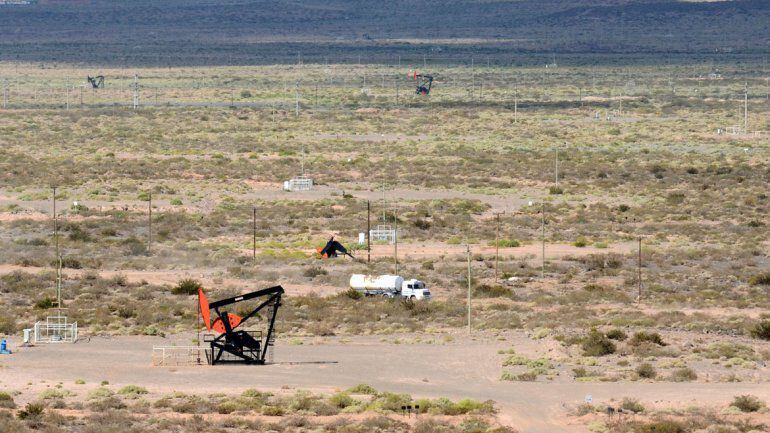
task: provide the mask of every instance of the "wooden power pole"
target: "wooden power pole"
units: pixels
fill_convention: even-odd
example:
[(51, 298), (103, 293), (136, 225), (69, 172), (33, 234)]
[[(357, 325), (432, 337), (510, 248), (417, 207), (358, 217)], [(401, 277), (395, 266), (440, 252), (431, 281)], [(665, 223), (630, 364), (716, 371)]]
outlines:
[(151, 190), (148, 194), (148, 242), (147, 251), (149, 255), (151, 253), (152, 237), (152, 195)]
[(468, 282), (467, 293), (467, 330), (470, 335), (472, 330), (471, 319), (471, 289), (472, 285), (471, 262), (471, 254), (470, 245), (466, 243), (467, 255), (467, 278)]
[(496, 221), (496, 232), (495, 245), (496, 249), (495, 260), (495, 279), (498, 280), (499, 258), (500, 234), (500, 216), (505, 213), (504, 211), (495, 213)]

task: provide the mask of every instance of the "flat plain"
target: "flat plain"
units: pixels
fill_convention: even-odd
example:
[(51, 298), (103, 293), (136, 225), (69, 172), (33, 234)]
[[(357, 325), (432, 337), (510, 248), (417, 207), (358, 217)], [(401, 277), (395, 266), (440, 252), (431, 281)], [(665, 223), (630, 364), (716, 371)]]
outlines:
[[(518, 66), (487, 61), (414, 65), (386, 63), (138, 68), (132, 69), (61, 64), (1, 63), (0, 77), (9, 77), (0, 124), (0, 330), (17, 350), (21, 330), (55, 312), (56, 265), (52, 186), (56, 186), (58, 244), (62, 253), (64, 302), (68, 316), (82, 327), (81, 343), (20, 349), (0, 361), (0, 387), (21, 410), (42, 400), (45, 414), (7, 423), (16, 432), (41, 424), (72, 430), (80, 421), (171, 430), (196, 424), (225, 429), (393, 431), (712, 431), (766, 431), (770, 351), (770, 292), (767, 183), (770, 179), (770, 89), (761, 59), (736, 66), (713, 59), (622, 67), (585, 59), (592, 66), (553, 64), (546, 55), (540, 65)], [(288, 292), (279, 314), (276, 364), (263, 367), (151, 367), (152, 345), (195, 344), (196, 300), (179, 282), (193, 278), (215, 299), (281, 283)], [(435, 297), (426, 303), (357, 297), (347, 289), (351, 273), (396, 273), (424, 280)], [(367, 226), (367, 201), (371, 207), (371, 225), (399, 226), (399, 246), (375, 242), (370, 253), (355, 241)], [(357, 258), (319, 259), (314, 251), (334, 234)], [(435, 74), (434, 89), (429, 97), (415, 95), (409, 69)], [(284, 192), (283, 182), (302, 173), (317, 184), (310, 192)], [(420, 419), (399, 414), (401, 403), (427, 399)], [(105, 74), (105, 89), (83, 87), (86, 75)], [(471, 334), (467, 330), (468, 262), (471, 269)], [(132, 108), (136, 75), (138, 107)], [(153, 418), (175, 420), (155, 426)]]

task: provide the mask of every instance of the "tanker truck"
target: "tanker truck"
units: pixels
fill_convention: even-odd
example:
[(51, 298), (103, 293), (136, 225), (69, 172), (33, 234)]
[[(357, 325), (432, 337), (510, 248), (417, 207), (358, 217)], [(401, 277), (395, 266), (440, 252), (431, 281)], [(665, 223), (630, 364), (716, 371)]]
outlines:
[(360, 292), (366, 296), (402, 297), (402, 298), (415, 300), (430, 299), (431, 294), (423, 282), (415, 279), (405, 280), (401, 276), (393, 275), (385, 275), (375, 276), (360, 274), (353, 274), (350, 279), (350, 287), (355, 290)]

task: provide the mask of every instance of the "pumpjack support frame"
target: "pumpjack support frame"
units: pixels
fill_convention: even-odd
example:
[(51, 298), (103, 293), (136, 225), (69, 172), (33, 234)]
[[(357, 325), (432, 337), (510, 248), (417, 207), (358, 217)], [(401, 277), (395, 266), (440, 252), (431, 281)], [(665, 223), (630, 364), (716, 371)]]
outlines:
[(104, 88), (104, 82), (105, 78), (103, 75), (99, 75), (94, 77), (88, 76), (87, 75), (87, 80), (91, 85), (93, 89), (97, 89)]
[[(274, 342), (274, 329), (277, 312), (281, 304), (281, 298), (284, 293), (284, 289), (280, 285), (209, 303), (201, 289), (198, 291), (200, 312), (207, 329), (211, 331), (215, 331), (219, 334), (209, 334), (211, 338), (205, 340), (211, 345), (206, 354), (208, 362), (212, 365), (227, 363), (258, 364), (265, 364), (270, 349)], [(267, 298), (242, 317), (225, 311), (223, 307), (260, 298)], [(265, 335), (258, 331), (245, 330), (244, 323), (258, 314), (264, 309), (268, 310), (266, 315), (267, 329)], [(211, 323), (212, 311), (215, 318)]]
[(418, 81), (415, 93), (419, 95), (429, 95), (432, 88), (433, 79), (435, 79), (430, 75), (414, 73), (414, 79)]
[(327, 243), (323, 248), (318, 248), (317, 251), (321, 258), (334, 258), (341, 254), (342, 255), (346, 255), (354, 259), (356, 258), (351, 254), (348, 251), (343, 245), (332, 236)]

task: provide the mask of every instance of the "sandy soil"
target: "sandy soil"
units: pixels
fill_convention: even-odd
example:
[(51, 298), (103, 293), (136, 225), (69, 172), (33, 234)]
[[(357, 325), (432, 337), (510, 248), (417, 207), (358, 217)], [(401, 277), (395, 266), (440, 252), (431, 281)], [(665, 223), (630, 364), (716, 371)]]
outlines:
[[(106, 379), (114, 387), (133, 384), (145, 386), (155, 395), (175, 390), (192, 393), (237, 392), (253, 387), (274, 391), (285, 386), (322, 391), (342, 389), (361, 383), (367, 383), (379, 389), (409, 393), (416, 397), (436, 397), (494, 399), (501, 410), (500, 420), (527, 433), (587, 432), (577, 419), (568, 416), (568, 412), (591, 394), (594, 404), (601, 405), (630, 396), (638, 398), (648, 407), (683, 407), (691, 405), (726, 405), (736, 394), (751, 393), (765, 400), (770, 399), (770, 387), (765, 383), (642, 383), (636, 382), (582, 383), (559, 380), (552, 382), (502, 382), (498, 380), (501, 370), (501, 356), (496, 352), (512, 345), (518, 349), (540, 344), (519, 334), (509, 335), (507, 341), (499, 341), (488, 336), (469, 338), (460, 332), (448, 344), (438, 335), (433, 343), (395, 344), (384, 341), (381, 337), (358, 337), (311, 339), (301, 345), (291, 344), (279, 338), (273, 366), (226, 366), (154, 367), (150, 364), (153, 345), (191, 345), (192, 334), (170, 338), (142, 337), (92, 338), (73, 345), (66, 344), (17, 349), (18, 340), (12, 340), (11, 347), (17, 350), (13, 355), (0, 357), (0, 388), (19, 390), (19, 402), (31, 400), (42, 390), (61, 381), (67, 389), (83, 394)], [(75, 379), (84, 379), (88, 385), (74, 385)]]

